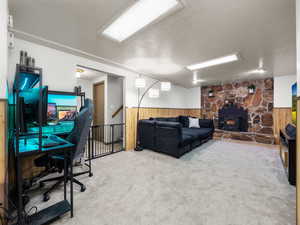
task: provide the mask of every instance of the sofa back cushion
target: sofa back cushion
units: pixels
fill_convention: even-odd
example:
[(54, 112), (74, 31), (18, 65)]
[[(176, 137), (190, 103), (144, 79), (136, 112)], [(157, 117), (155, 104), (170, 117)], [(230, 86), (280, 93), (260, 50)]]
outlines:
[(179, 116), (179, 122), (181, 123), (183, 127), (188, 128), (189, 126), (189, 117), (187, 116)]
[(214, 128), (214, 125), (213, 120), (207, 119), (199, 119), (199, 124), (201, 129), (201, 127), (204, 128)]
[(179, 118), (177, 117), (164, 117), (152, 118), (151, 116), (150, 120), (162, 121), (169, 122), (179, 122)]

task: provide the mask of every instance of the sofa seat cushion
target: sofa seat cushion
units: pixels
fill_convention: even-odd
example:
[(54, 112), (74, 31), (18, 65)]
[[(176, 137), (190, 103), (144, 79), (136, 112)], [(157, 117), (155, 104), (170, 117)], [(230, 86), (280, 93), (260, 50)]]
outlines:
[(194, 138), (191, 136), (186, 134), (182, 134), (182, 139), (180, 143), (180, 146), (185, 146), (190, 145), (193, 141)]
[(193, 139), (200, 139), (198, 138), (202, 139), (206, 138), (213, 133), (213, 129), (211, 128), (182, 128), (183, 135), (188, 135), (193, 137)]

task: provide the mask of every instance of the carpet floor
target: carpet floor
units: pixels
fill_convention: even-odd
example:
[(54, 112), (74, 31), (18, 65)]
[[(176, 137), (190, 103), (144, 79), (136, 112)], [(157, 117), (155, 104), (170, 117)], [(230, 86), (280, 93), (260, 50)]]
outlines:
[[(70, 219), (68, 214), (53, 224), (70, 225), (219, 225), (294, 225), (296, 216), (295, 210), (296, 206), (296, 194), (295, 187), (289, 185), (279, 157), (278, 150), (252, 145), (220, 141), (210, 141), (178, 159), (161, 154), (146, 150), (139, 152), (122, 152), (92, 161), (94, 177), (85, 176), (78, 178), (87, 185), (87, 190), (83, 193), (79, 192), (79, 187), (75, 185), (74, 198), (75, 210), (74, 218)], [(43, 204), (41, 195), (32, 198), (30, 205), (37, 205), (41, 209), (63, 197), (62, 189), (52, 194), (49, 202)]]

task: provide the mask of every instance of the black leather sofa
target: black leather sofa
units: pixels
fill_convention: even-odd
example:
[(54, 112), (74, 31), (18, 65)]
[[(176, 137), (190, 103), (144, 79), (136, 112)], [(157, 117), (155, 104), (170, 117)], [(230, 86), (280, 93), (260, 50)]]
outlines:
[(151, 118), (148, 120), (140, 120), (138, 124), (138, 139), (139, 147), (145, 149), (149, 149), (158, 152), (164, 153), (173, 156), (177, 158), (206, 142), (211, 139), (212, 139), (214, 131), (214, 125), (212, 120), (204, 119), (199, 119), (200, 128), (189, 128), (189, 119), (186, 115), (173, 118)]

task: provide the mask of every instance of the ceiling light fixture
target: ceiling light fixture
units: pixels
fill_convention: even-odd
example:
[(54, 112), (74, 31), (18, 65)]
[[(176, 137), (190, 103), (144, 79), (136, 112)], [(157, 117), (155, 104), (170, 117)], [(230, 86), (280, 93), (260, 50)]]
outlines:
[(253, 73), (264, 74), (268, 72), (262, 68), (257, 68), (259, 69), (254, 70)]
[(267, 73), (267, 71), (268, 70), (264, 69), (264, 63), (263, 58), (260, 58), (259, 60), (259, 64), (258, 68), (248, 72), (248, 74), (262, 74), (262, 75)]
[(198, 71), (194, 70), (196, 71), (193, 71), (193, 84), (195, 85), (199, 82), (204, 82), (204, 80), (198, 79)]
[(78, 68), (76, 70), (76, 76), (77, 78), (81, 78), (81, 74), (85, 72), (83, 71), (85, 70)]
[(173, 12), (178, 9), (182, 8), (183, 5), (181, 4), (180, 0), (165, 0), (161, 1), (153, 0), (138, 0), (107, 27), (103, 30), (102, 34), (117, 41), (121, 42), (125, 40), (148, 25), (160, 19), (168, 14)]
[(201, 69), (209, 67), (218, 65), (232, 62), (240, 60), (239, 59), (239, 55), (237, 54), (233, 54), (231, 55), (230, 55), (214, 59), (206, 61), (201, 63), (195, 64), (188, 66), (187, 65), (187, 70), (188, 69), (192, 71)]

